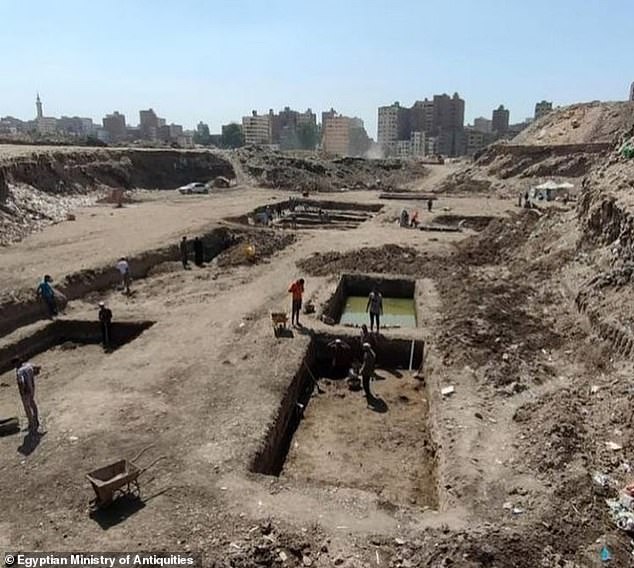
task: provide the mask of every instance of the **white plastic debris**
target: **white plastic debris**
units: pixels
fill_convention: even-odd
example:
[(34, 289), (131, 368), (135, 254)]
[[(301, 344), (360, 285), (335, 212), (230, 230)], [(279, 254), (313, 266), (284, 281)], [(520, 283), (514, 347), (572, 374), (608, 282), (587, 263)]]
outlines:
[(455, 387), (453, 386), (448, 386), (441, 388), (441, 395), (444, 396), (449, 396), (455, 393)]
[(611, 441), (606, 441), (608, 442), (605, 442), (607, 448), (612, 451), (618, 451), (622, 449), (622, 445), (619, 444)]

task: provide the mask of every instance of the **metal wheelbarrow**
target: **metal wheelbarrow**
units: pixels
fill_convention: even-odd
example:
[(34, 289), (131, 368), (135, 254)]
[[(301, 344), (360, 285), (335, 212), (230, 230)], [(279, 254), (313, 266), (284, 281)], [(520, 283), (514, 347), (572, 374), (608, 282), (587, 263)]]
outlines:
[(91, 484), (96, 496), (90, 503), (95, 508), (102, 508), (112, 504), (116, 497), (126, 496), (140, 498), (141, 494), (138, 478), (144, 472), (166, 456), (159, 457), (144, 468), (140, 468), (135, 462), (150, 446), (142, 450), (133, 460), (122, 459), (92, 471), (85, 475)]

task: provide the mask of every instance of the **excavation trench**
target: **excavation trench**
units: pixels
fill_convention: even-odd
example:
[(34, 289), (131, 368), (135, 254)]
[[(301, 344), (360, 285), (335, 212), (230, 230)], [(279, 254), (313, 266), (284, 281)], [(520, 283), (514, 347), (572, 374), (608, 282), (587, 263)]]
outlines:
[(363, 324), (367, 324), (369, 316), (366, 312), (369, 294), (375, 289), (379, 290), (383, 297), (383, 310), (381, 325), (385, 328), (415, 328), (417, 324), (416, 306), (415, 297), (416, 285), (415, 280), (389, 278), (367, 275), (343, 274), (335, 291), (326, 303), (323, 312), (326, 319), (349, 327), (359, 327)]
[[(282, 477), (303, 483), (359, 489), (377, 494), (379, 501), (395, 505), (437, 508), (436, 450), (428, 422), (428, 398), (423, 384), (411, 374), (423, 364), (424, 341), (380, 338), (376, 343), (377, 363), (376, 376), (371, 385), (374, 400), (379, 402), (368, 405), (362, 391), (350, 390), (349, 384), (333, 367), (332, 341), (337, 337), (323, 334), (314, 336), (287, 390), (265, 440), (251, 463), (251, 472)], [(351, 359), (356, 362), (362, 357), (358, 338), (340, 336), (350, 347)]]
[[(30, 359), (58, 345), (67, 344), (84, 345), (101, 344), (101, 330), (99, 321), (75, 320), (57, 320), (24, 339), (0, 347), (0, 375), (13, 367), (12, 361), (15, 356), (24, 359)], [(126, 322), (113, 322), (111, 330), (111, 346), (113, 350), (131, 342), (156, 322), (150, 321), (130, 321)]]
[[(120, 282), (120, 274), (113, 264), (93, 269), (87, 269), (68, 275), (59, 284), (54, 282), (54, 286), (70, 301), (81, 298), (87, 294), (112, 288)], [(21, 301), (11, 298), (0, 305), (0, 337), (10, 333), (16, 329), (47, 317), (47, 313), (44, 304), (34, 298), (26, 301)], [(146, 277), (154, 267), (165, 262), (176, 261), (180, 259), (180, 254), (178, 243), (142, 252), (136, 255), (127, 257), (133, 279), (137, 280)], [(205, 262), (209, 262), (226, 249), (236, 242), (236, 233), (221, 227), (206, 233), (200, 237), (203, 241)]]
[(382, 209), (383, 205), (377, 204), (347, 203), (325, 200), (294, 199), (256, 208), (242, 216), (227, 218), (227, 221), (253, 226), (268, 226), (280, 229), (298, 228), (305, 229), (338, 229), (343, 230), (354, 229), (364, 222), (372, 218), (374, 214)]

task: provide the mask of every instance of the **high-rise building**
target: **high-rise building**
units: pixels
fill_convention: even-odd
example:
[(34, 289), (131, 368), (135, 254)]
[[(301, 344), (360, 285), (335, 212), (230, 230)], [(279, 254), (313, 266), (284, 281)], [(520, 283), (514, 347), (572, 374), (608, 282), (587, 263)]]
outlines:
[(484, 117), (479, 117), (474, 120), (473, 130), (483, 133), (492, 133), (492, 120), (488, 119)]
[(348, 155), (350, 142), (350, 118), (343, 116), (328, 116), (322, 125), (322, 148), (327, 153), (345, 156)]
[(140, 134), (145, 139), (156, 140), (158, 136), (158, 130), (161, 125), (160, 120), (152, 108), (139, 111), (140, 123)]
[(630, 89), (630, 95), (629, 100), (634, 102), (634, 82), (632, 82)]
[(431, 135), (435, 135), (442, 131), (451, 131), (462, 130), (464, 127), (464, 120), (465, 104), (464, 100), (459, 97), (458, 93), (454, 93), (453, 97), (450, 97), (446, 94), (433, 96), (434, 114), (434, 121)]
[(378, 119), (377, 140), (378, 144), (385, 148), (388, 148), (399, 139), (399, 116), (402, 117), (402, 110), (398, 102), (396, 102), (392, 105), (388, 106), (379, 107), (378, 112)]
[(500, 105), (497, 109), (493, 110), (492, 115), (492, 131), (502, 136), (508, 131), (509, 125), (510, 113), (508, 109), (505, 109), (503, 105)]
[(543, 100), (540, 102), (536, 103), (535, 108), (534, 115), (534, 119), (536, 120), (547, 114), (552, 111), (553, 106), (551, 102)]
[[(433, 138), (439, 151), (451, 156), (458, 155), (462, 152), (461, 148), (467, 145), (462, 143), (463, 139), (465, 102), (456, 92), (451, 98), (448, 94), (436, 95), (430, 100), (416, 101), (411, 108), (403, 107), (398, 103), (388, 106), (380, 107), (378, 114), (378, 127), (377, 138), (380, 146), (389, 153), (396, 153), (402, 155), (407, 152), (411, 154), (417, 154), (419, 148), (424, 147), (426, 153), (429, 146), (427, 140)], [(425, 134), (425, 138), (419, 143), (413, 142), (416, 138), (413, 133)]]
[(299, 113), (297, 119), (298, 121), (298, 125), (306, 124), (310, 124), (316, 126), (317, 123), (316, 118), (316, 114), (312, 112), (313, 111), (309, 108), (303, 113)]
[(102, 120), (104, 130), (108, 133), (108, 137), (111, 142), (117, 142), (123, 140), (126, 136), (126, 123), (125, 116), (117, 111), (114, 112), (105, 116)]
[(273, 135), (272, 114), (258, 115), (255, 109), (250, 116), (246, 116), (242, 118), (242, 128), (244, 136), (244, 140), (245, 144), (265, 145), (269, 145), (273, 144)]

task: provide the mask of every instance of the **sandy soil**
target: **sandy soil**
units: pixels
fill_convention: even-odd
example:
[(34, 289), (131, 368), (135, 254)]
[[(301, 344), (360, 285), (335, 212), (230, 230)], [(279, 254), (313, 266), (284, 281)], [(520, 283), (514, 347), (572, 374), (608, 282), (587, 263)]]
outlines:
[[(519, 566), (595, 566), (597, 538), (605, 538), (619, 562), (625, 562), (626, 549), (589, 510), (588, 491), (567, 468), (539, 473), (540, 455), (563, 438), (539, 418), (549, 414), (548, 400), (597, 378), (579, 359), (587, 334), (571, 298), (562, 298), (545, 275), (557, 270), (557, 248), (568, 250), (570, 219), (549, 227), (553, 248), (548, 264), (532, 265), (531, 247), (541, 245), (524, 237), (534, 229), (526, 216), (517, 217), (468, 244), (458, 244), (474, 232), (440, 233), (400, 229), (394, 222), (402, 206), (420, 208), (422, 222), (430, 222), (435, 214), (506, 215), (515, 210), (514, 200), (440, 197), (430, 215), (418, 203), (384, 202), (384, 209), (357, 229), (297, 231), (295, 242), (259, 264), (222, 266), (219, 262), (187, 271), (169, 267), (135, 283), (132, 297), (108, 290), (70, 303), (68, 317), (94, 319), (96, 300), (107, 300), (118, 320), (148, 319), (157, 323), (129, 344), (106, 356), (95, 347), (50, 351), (35, 358), (44, 368), (38, 387), (38, 400), (47, 432), (29, 452), (22, 451), (24, 435), (0, 438), (0, 467), (5, 479), (0, 491), (5, 510), (0, 526), (0, 544), (10, 549), (71, 550), (157, 549), (203, 551), (206, 566)], [(356, 396), (316, 398), (296, 439), (301, 449), (306, 439), (313, 460), (322, 451), (323, 405), (332, 405), (333, 426), (323, 433), (343, 447), (356, 430), (379, 442), (368, 484), (358, 482), (363, 473), (342, 454), (340, 469), (293, 454), (301, 475), (263, 476), (249, 471), (254, 457), (266, 441), (287, 389), (302, 360), (312, 331), (345, 332), (317, 320), (325, 290), (331, 290), (343, 266), (365, 272), (373, 262), (396, 274), (406, 263), (419, 286), (419, 329), (385, 333), (426, 340), (430, 348), (425, 367), (425, 391), (414, 393), (411, 379), (389, 377), (374, 384), (389, 406), (387, 414), (374, 413)], [(243, 187), (220, 195), (187, 199), (165, 191), (135, 206), (116, 211), (103, 207), (80, 210), (77, 220), (52, 227), (0, 252), (0, 284), (11, 291), (30, 287), (43, 271), (59, 278), (79, 269), (109, 264), (120, 255), (142, 251), (214, 226), (285, 194)], [(148, 448), (144, 461), (166, 456), (141, 478), (143, 505), (121, 504), (109, 512), (90, 516), (88, 504), (93, 494), (83, 474), (97, 467)], [(425, 420), (422, 397), (429, 403), (427, 426), (436, 448), (437, 505), (426, 511), (401, 504), (427, 470), (413, 455), (421, 441), (409, 442)], [(319, 301), (317, 314), (303, 317), (305, 328), (284, 339), (273, 337), (268, 311), (288, 308), (288, 283), (298, 276), (306, 276), (307, 298)], [(23, 415), (10, 373), (6, 373), (0, 415)], [(334, 251), (338, 258), (317, 276), (300, 271), (296, 262)], [(576, 445), (562, 447), (562, 464), (578, 463), (589, 442), (584, 438)], [(372, 192), (349, 192), (334, 197), (343, 201), (381, 202)], [(587, 519), (582, 524), (568, 506), (562, 522), (555, 517), (565, 503), (572, 503)], [(381, 252), (387, 243), (413, 252), (394, 258)], [(443, 399), (439, 388), (453, 384), (456, 394)], [(372, 252), (358, 257), (360, 248), (379, 251), (377, 264)], [(339, 430), (342, 419), (354, 424), (350, 432)], [(532, 341), (521, 340), (525, 321)], [(10, 336), (0, 339), (0, 347), (14, 341)], [(564, 493), (575, 478), (577, 491)], [(487, 242), (494, 244), (484, 253), (476, 253)], [(313, 473), (326, 483), (312, 483)]]

